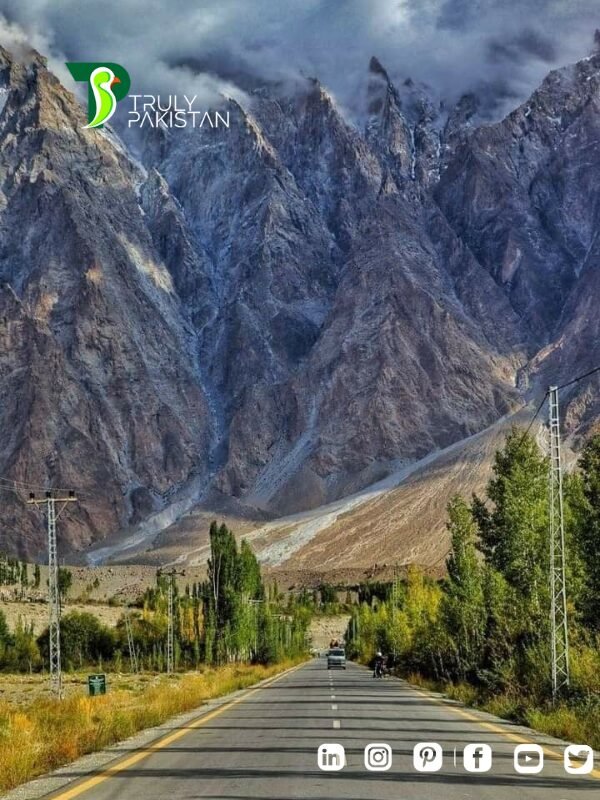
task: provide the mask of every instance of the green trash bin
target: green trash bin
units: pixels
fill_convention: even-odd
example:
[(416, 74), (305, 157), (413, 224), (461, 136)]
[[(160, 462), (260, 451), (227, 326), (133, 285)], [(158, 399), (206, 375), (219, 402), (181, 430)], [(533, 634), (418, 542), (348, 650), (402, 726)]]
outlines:
[(90, 696), (106, 695), (106, 674), (95, 674), (88, 676), (88, 691)]

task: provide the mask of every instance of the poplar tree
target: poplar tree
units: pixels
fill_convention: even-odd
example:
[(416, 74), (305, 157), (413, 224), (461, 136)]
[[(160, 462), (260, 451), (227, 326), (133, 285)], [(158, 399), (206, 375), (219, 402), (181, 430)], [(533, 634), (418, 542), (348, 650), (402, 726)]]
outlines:
[(583, 589), (580, 603), (585, 624), (595, 630), (600, 630), (600, 434), (595, 434), (585, 445), (578, 463), (580, 473), (577, 479), (579, 491), (573, 490), (577, 496), (575, 502), (576, 529), (575, 540), (580, 558), (581, 569), (583, 574)]
[(475, 678), (482, 653), (486, 626), (486, 614), (482, 570), (476, 547), (477, 527), (471, 510), (463, 498), (456, 495), (448, 505), (449, 521), (447, 526), (451, 536), (451, 552), (447, 561), (448, 576), (442, 609), (443, 617), (447, 630), (453, 642), (456, 656), (456, 671), (460, 678)]
[(519, 593), (526, 601), (529, 607), (527, 615), (531, 622), (531, 630), (540, 632), (540, 624), (547, 624), (549, 604), (548, 487), (548, 461), (541, 453), (533, 437), (514, 427), (507, 437), (504, 448), (496, 452), (492, 478), (487, 487), (488, 504), (475, 497), (472, 506), (473, 515), (477, 523), (480, 548), (488, 564), (498, 571)]

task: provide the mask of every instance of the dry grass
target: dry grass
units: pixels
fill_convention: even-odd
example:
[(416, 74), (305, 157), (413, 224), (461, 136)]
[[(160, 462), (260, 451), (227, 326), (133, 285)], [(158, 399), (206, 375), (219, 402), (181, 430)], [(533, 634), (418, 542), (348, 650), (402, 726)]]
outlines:
[(535, 709), (526, 713), (526, 719), (528, 724), (535, 729), (570, 742), (587, 744), (600, 751), (600, 708), (597, 706), (572, 708), (562, 705), (552, 709)]
[(418, 674), (412, 674), (407, 677), (409, 683), (443, 694), (450, 699), (456, 700), (468, 706), (482, 710), (501, 718), (511, 720), (527, 726), (541, 733), (570, 742), (587, 744), (600, 751), (600, 702), (581, 699), (569, 705), (565, 703), (560, 704), (555, 707), (548, 706), (544, 707), (533, 705), (528, 698), (507, 693), (487, 696), (473, 686), (465, 683), (448, 683), (429, 680)]
[(17, 705), (4, 701), (0, 702), (0, 791), (5, 791), (88, 753), (99, 750), (126, 738), (146, 728), (158, 725), (174, 715), (194, 709), (209, 700), (249, 686), (292, 666), (292, 661), (273, 666), (237, 665), (162, 678), (150, 686), (139, 684), (137, 689), (114, 689), (104, 696), (92, 698), (81, 694), (68, 697), (61, 702), (50, 698), (40, 699), (28, 705)]
[[(47, 673), (35, 673), (31, 674), (19, 673), (2, 673), (0, 680), (0, 708), (7, 704), (29, 706), (35, 702), (51, 699), (49, 677)], [(141, 673), (113, 672), (108, 674), (108, 679), (110, 691), (125, 690), (129, 692), (138, 693), (164, 681), (166, 676), (157, 673), (145, 672)], [(67, 698), (77, 695), (87, 695), (87, 675), (97, 670), (90, 668), (85, 672), (63, 672), (63, 691)]]

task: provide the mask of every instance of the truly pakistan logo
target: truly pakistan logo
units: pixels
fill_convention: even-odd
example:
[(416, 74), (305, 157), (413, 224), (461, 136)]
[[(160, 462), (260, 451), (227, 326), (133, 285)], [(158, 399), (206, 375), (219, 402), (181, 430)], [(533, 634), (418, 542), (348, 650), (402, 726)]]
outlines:
[(129, 74), (121, 65), (111, 62), (67, 62), (66, 65), (75, 81), (88, 83), (88, 123), (85, 128), (100, 128), (111, 119), (116, 109), (118, 102), (127, 96), (131, 82)]
[(112, 118), (118, 103), (128, 96), (130, 103), (127, 112), (127, 127), (148, 128), (230, 128), (230, 110), (213, 110), (200, 107), (198, 95), (176, 94), (159, 95), (147, 94), (128, 94), (132, 82), (128, 73), (120, 64), (112, 62), (66, 62), (66, 65), (75, 81), (88, 83), (88, 123), (85, 128), (101, 128)]

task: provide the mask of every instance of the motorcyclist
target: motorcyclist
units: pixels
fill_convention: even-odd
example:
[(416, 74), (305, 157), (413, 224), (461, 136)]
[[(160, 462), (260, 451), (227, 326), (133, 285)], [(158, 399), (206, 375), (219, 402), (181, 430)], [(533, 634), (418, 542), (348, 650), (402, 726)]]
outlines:
[(374, 670), (373, 677), (382, 678), (383, 676), (384, 659), (381, 651), (377, 651), (374, 661)]

